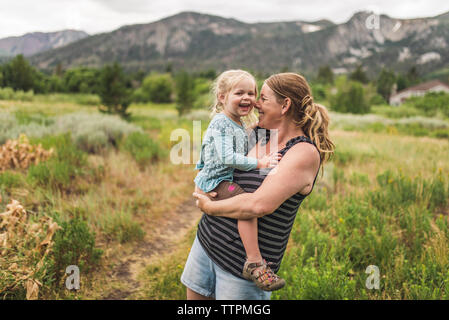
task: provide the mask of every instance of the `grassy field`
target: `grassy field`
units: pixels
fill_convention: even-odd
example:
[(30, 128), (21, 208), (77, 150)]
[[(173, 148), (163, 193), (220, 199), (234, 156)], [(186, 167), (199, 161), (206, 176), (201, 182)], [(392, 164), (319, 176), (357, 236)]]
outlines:
[[(130, 122), (99, 114), (95, 105), (95, 97), (83, 96), (54, 95), (36, 97), (31, 101), (0, 101), (0, 138), (2, 143), (25, 132), (34, 146), (40, 142), (45, 149), (55, 148), (56, 154), (50, 160), (22, 169), (10, 169), (0, 172), (1, 212), (12, 199), (18, 200), (29, 212), (25, 230), (33, 230), (35, 223), (42, 223), (42, 232), (35, 235), (42, 240), (50, 233), (50, 218), (61, 227), (54, 234), (47, 255), (40, 248), (32, 255), (25, 254), (37, 245), (35, 240), (16, 242), (0, 254), (0, 297), (8, 299), (25, 299), (32, 289), (26, 288), (36, 282), (39, 299), (82, 299), (105, 298), (104, 291), (128, 291), (124, 283), (107, 284), (105, 280), (121, 259), (143, 243), (149, 243), (163, 231), (165, 221), (176, 217), (171, 212), (191, 198), (195, 173), (192, 165), (173, 165), (167, 156), (175, 142), (170, 141), (170, 133), (178, 127), (192, 132), (192, 120), (202, 120), (202, 130), (207, 128), (208, 114), (207, 110), (197, 110), (179, 119), (173, 105), (132, 105)], [(311, 196), (306, 199), (299, 210), (280, 273), (287, 280), (287, 287), (273, 294), (274, 299), (449, 299), (449, 216), (449, 141), (445, 133), (449, 127), (448, 120), (392, 116), (382, 107), (376, 115), (356, 116), (332, 113), (332, 135), (337, 147), (336, 156), (327, 165)], [(151, 261), (138, 275), (139, 291), (130, 297), (142, 299), (185, 299), (185, 290), (179, 279), (195, 234), (195, 227), (189, 228), (170, 249)], [(76, 294), (64, 289), (65, 265), (78, 264), (82, 273), (91, 275), (83, 278), (81, 289)], [(366, 289), (366, 267), (376, 265), (380, 272), (380, 289)], [(76, 248), (76, 254), (68, 255), (69, 248)]]
[[(338, 150), (333, 161), (327, 165), (324, 175), (309, 198), (305, 200), (298, 213), (280, 273), (287, 281), (287, 287), (273, 294), (274, 299), (449, 299), (449, 247), (448, 243), (449, 187), (449, 145), (448, 140), (358, 132), (333, 131), (332, 135)], [(148, 287), (147, 298), (156, 299), (180, 299), (184, 297), (184, 289), (178, 280), (188, 253), (186, 249), (193, 240), (191, 235), (178, 252), (157, 264), (147, 268), (145, 278)], [(378, 266), (381, 278), (379, 290), (368, 290), (365, 285), (368, 275), (364, 273), (369, 265)], [(155, 273), (166, 275), (161, 279), (156, 281)]]

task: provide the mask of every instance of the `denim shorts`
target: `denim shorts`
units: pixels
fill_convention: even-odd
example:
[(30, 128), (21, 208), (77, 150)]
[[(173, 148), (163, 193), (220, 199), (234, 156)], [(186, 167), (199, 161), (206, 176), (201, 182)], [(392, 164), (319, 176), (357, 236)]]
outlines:
[(252, 282), (235, 276), (224, 270), (213, 262), (209, 257), (203, 248), (197, 237), (196, 237), (193, 244), (181, 277), (181, 282), (187, 287), (198, 294), (218, 300), (269, 300), (272, 292), (267, 292), (260, 289)]

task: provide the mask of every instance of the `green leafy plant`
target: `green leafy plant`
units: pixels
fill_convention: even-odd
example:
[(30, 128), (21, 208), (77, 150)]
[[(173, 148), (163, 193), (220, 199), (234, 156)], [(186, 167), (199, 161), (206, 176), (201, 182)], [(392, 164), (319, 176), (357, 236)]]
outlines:
[(122, 148), (131, 154), (138, 164), (144, 166), (142, 165), (148, 164), (152, 161), (156, 161), (164, 156), (164, 153), (160, 147), (158, 143), (154, 142), (147, 134), (139, 132), (134, 132), (127, 136), (122, 144)]
[(64, 277), (66, 268), (71, 265), (75, 265), (79, 267), (80, 273), (86, 275), (91, 271), (99, 264), (102, 254), (102, 250), (95, 247), (95, 234), (91, 232), (86, 222), (79, 218), (78, 216), (68, 221), (65, 221), (60, 224), (61, 229), (56, 232), (54, 239), (54, 243), (52, 252), (50, 269), (56, 283), (59, 287), (62, 278)]

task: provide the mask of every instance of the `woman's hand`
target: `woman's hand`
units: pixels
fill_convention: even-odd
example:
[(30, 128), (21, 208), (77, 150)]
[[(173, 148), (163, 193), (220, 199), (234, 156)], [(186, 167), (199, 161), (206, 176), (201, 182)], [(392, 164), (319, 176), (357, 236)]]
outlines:
[(213, 192), (206, 193), (197, 186), (195, 184), (195, 188), (194, 193), (201, 194), (206, 196), (210, 198), (211, 199), (216, 197), (217, 196), (217, 192), (211, 191)]
[(193, 195), (194, 198), (196, 198), (196, 206), (201, 209), (201, 210), (207, 214), (209, 214), (209, 212), (207, 210), (207, 204), (213, 201), (204, 193), (202, 193), (194, 192)]

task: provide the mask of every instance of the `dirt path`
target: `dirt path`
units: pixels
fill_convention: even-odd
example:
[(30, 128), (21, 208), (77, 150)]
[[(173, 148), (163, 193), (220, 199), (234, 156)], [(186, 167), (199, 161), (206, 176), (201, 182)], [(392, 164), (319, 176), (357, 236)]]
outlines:
[(134, 299), (138, 294), (140, 289), (140, 284), (137, 278), (144, 268), (158, 259), (171, 252), (175, 247), (176, 243), (183, 239), (189, 231), (197, 224), (201, 214), (200, 210), (196, 206), (193, 198), (184, 202), (173, 212), (168, 215), (166, 219), (148, 234), (146, 235), (144, 240), (137, 243), (130, 254), (124, 255), (116, 265), (108, 273), (108, 281), (115, 289), (106, 291), (101, 297), (106, 300), (117, 300)]

